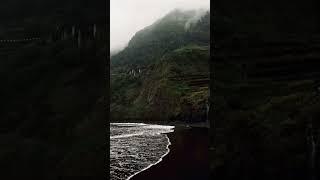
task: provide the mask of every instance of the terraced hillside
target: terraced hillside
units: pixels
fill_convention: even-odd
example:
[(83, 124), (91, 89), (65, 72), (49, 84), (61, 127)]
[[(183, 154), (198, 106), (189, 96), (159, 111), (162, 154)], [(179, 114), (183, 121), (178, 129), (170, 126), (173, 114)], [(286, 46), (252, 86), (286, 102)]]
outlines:
[(182, 82), (186, 84), (187, 86), (195, 88), (208, 87), (209, 82), (209, 78), (208, 74), (188, 74), (190, 75), (181, 76), (177, 76), (169, 77), (169, 80), (176, 82)]

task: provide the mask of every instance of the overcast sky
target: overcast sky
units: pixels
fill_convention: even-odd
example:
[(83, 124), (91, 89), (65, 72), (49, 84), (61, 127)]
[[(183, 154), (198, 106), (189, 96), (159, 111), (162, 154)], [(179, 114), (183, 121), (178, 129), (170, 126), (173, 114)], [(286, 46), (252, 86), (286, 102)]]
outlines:
[(110, 15), (110, 49), (112, 50), (124, 47), (129, 41), (136, 32), (151, 24), (171, 11), (176, 8), (185, 9), (197, 9), (201, 8), (210, 9), (210, 0), (110, 0), (110, 7), (111, 8)]

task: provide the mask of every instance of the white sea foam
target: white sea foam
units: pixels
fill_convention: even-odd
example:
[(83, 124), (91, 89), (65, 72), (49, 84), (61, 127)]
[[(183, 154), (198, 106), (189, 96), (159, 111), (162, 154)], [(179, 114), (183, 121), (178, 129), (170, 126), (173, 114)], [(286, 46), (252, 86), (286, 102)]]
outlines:
[(158, 161), (152, 164), (151, 164), (145, 168), (128, 177), (127, 180), (129, 180), (136, 175), (144, 171), (157, 164), (161, 162), (166, 155), (170, 152), (169, 146), (171, 145), (170, 139), (166, 136), (166, 137), (168, 141), (167, 148), (166, 146), (167, 151), (166, 153), (162, 155)]
[(114, 136), (110, 136), (110, 139), (125, 138), (126, 138), (134, 136), (139, 136), (144, 134), (142, 131), (141, 133), (129, 134), (118, 135)]
[(130, 126), (144, 126), (148, 124), (140, 123), (111, 123), (111, 126), (123, 126), (121, 127)]
[(165, 133), (174, 132), (174, 126), (155, 125), (140, 123), (111, 123), (110, 126), (110, 141), (111, 145), (110, 152), (110, 172), (111, 180), (128, 180), (137, 174), (141, 172), (162, 161), (162, 158), (169, 153), (170, 140)]

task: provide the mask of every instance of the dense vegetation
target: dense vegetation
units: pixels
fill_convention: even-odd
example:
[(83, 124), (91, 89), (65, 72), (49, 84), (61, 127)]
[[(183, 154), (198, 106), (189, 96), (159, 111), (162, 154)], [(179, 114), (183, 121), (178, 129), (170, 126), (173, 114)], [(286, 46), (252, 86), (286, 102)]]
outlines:
[[(209, 12), (201, 11), (187, 11), (175, 10), (170, 13), (150, 26), (136, 33), (125, 49), (112, 57), (111, 62), (111, 113), (113, 121), (184, 121), (193, 122), (206, 120), (206, 105), (208, 97), (208, 73), (210, 30), (210, 16)], [(199, 16), (198, 20), (191, 23), (190, 27), (185, 25), (195, 16)]]

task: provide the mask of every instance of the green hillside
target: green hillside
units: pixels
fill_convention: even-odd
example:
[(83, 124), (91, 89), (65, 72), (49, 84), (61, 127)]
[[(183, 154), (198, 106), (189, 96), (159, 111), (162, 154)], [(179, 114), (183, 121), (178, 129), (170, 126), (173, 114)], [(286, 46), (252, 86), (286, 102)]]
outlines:
[[(208, 66), (210, 49), (209, 45), (210, 37), (210, 16), (208, 12), (186, 11), (175, 10), (170, 13), (150, 26), (136, 33), (124, 50), (111, 58), (111, 115), (113, 121), (173, 121), (186, 121), (190, 122), (206, 120), (206, 105), (208, 97), (208, 76), (209, 70)], [(191, 19), (199, 15), (201, 17), (187, 28), (186, 25)]]

